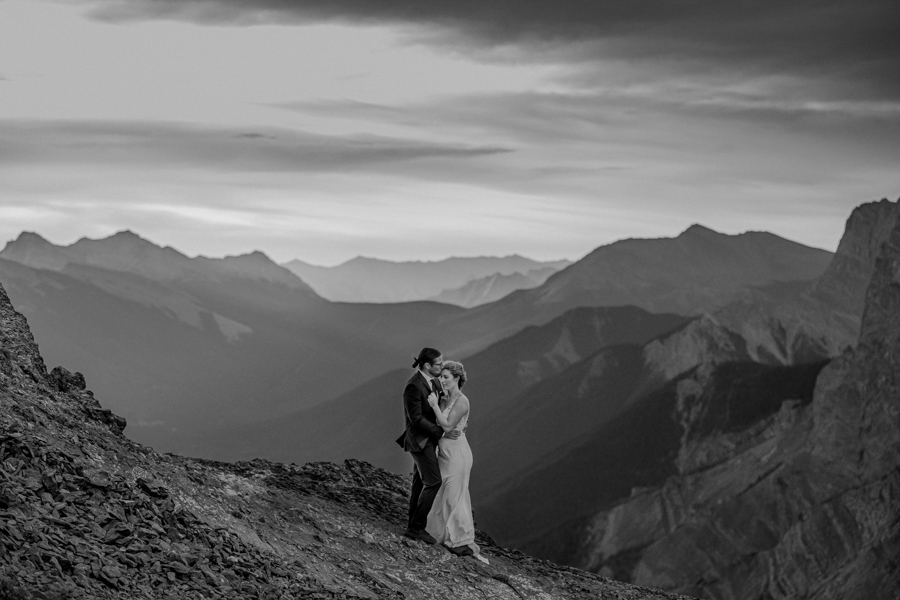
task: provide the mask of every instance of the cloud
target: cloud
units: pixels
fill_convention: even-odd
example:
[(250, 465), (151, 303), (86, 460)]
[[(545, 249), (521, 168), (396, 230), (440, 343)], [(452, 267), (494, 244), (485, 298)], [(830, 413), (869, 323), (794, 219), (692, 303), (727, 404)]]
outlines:
[(315, 171), (336, 172), (382, 168), (386, 165), (430, 159), (464, 159), (509, 152), (510, 148), (447, 143), (369, 135), (333, 136), (273, 128), (250, 131), (240, 129), (156, 122), (0, 120), (0, 167), (24, 164), (86, 164), (148, 168), (205, 169), (220, 171), (275, 172), (304, 172)]
[(761, 0), (754, 2), (723, 2), (719, 0), (694, 0), (687, 2), (569, 0), (561, 3), (542, 0), (459, 0), (451, 2), (422, 2), (418, 0), (125, 0), (91, 0), (93, 17), (111, 20), (172, 19), (215, 25), (236, 24), (334, 22), (420, 26), (420, 37), (451, 45), (463, 52), (479, 51), (516, 59), (541, 60), (541, 56), (570, 61), (616, 60), (663, 65), (681, 74), (741, 78), (768, 73), (832, 83), (829, 93), (843, 97), (900, 99), (900, 41), (894, 26), (900, 19), (900, 5), (894, 0), (866, 0), (854, 3), (843, 0)]
[[(468, 181), (496, 189), (590, 203), (631, 198), (647, 209), (676, 214), (693, 211), (692, 206), (726, 206), (739, 213), (745, 203), (772, 207), (793, 197), (819, 195), (823, 203), (861, 197), (852, 187), (876, 194), (893, 193), (899, 181), (895, 166), (900, 157), (896, 141), (900, 133), (900, 103), (779, 101), (745, 92), (698, 95), (691, 90), (660, 94), (652, 88), (596, 92), (540, 92), (464, 95), (393, 105), (343, 100), (290, 102), (277, 107), (324, 120), (345, 120), (360, 128), (399, 128), (423, 137), (454, 135), (476, 141), (485, 140), (516, 148), (516, 154), (491, 158), (489, 171), (467, 170)], [(426, 167), (417, 174), (437, 179), (441, 174)]]

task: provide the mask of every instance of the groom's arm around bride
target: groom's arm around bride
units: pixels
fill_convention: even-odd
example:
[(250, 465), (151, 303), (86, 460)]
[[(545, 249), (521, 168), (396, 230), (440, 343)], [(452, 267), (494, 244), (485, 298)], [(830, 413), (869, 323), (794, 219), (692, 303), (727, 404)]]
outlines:
[(414, 452), (422, 450), (430, 442), (435, 446), (443, 433), (443, 428), (437, 425), (433, 411), (427, 402), (427, 398), (431, 391), (425, 378), (416, 373), (407, 383), (402, 396), (407, 425), (404, 435), (398, 441), (405, 451)]

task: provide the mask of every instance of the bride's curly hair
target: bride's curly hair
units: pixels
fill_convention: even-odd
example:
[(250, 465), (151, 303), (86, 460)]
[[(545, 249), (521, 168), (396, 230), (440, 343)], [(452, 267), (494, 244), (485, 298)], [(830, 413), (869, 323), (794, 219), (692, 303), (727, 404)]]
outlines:
[(446, 361), (443, 363), (442, 370), (448, 371), (453, 376), (459, 379), (458, 385), (461, 390), (467, 379), (466, 373), (463, 364), (457, 361)]

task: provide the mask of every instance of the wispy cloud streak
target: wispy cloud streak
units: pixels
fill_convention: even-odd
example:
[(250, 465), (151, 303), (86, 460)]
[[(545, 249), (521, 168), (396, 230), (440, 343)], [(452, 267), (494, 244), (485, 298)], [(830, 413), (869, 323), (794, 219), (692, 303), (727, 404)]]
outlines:
[(35, 121), (1, 120), (0, 128), (0, 166), (27, 163), (103, 164), (108, 166), (133, 164), (145, 168), (200, 168), (228, 171), (270, 171), (274, 172), (343, 171), (374, 169), (381, 165), (432, 158), (461, 159), (510, 152), (509, 148), (405, 139), (369, 135), (333, 136), (278, 129), (252, 130), (154, 122), (72, 121)]

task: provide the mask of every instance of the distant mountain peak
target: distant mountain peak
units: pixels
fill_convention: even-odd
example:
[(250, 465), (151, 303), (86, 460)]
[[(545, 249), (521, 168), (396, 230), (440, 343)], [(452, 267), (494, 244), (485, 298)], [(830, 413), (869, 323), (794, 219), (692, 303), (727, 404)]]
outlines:
[(151, 249), (156, 250), (164, 250), (164, 248), (151, 241), (144, 238), (130, 230), (126, 229), (117, 232), (104, 238), (100, 238), (94, 239), (86, 237), (81, 238), (69, 247), (61, 247), (76, 251), (101, 252), (113, 252), (118, 253), (124, 250), (131, 251), (138, 251)]
[[(116, 232), (112, 235), (105, 238), (105, 240), (113, 240), (123, 242), (139, 243), (146, 245), (151, 245), (160, 248), (162, 247), (151, 241), (128, 229), (127, 229)], [(104, 239), (100, 239), (95, 241), (104, 241)]]
[(259, 250), (254, 250), (244, 254), (232, 255), (226, 256), (220, 259), (206, 259), (222, 265), (230, 265), (234, 266), (238, 265), (251, 266), (257, 268), (273, 268), (290, 272), (288, 269), (276, 263), (266, 254)]
[(67, 259), (60, 254), (58, 247), (35, 232), (21, 232), (17, 239), (8, 242), (0, 253), (0, 257), (40, 269), (60, 270), (65, 266)]
[(221, 260), (228, 260), (241, 259), (246, 260), (250, 259), (255, 260), (262, 260), (275, 263), (263, 252), (259, 250), (254, 250), (247, 253), (235, 255), (230, 255), (226, 256)]
[(694, 223), (681, 233), (678, 237), (694, 235), (718, 235), (716, 236), (726, 235), (705, 226), (695, 223)]
[(31, 247), (35, 246), (48, 247), (54, 245), (36, 232), (27, 231), (23, 231), (16, 239), (8, 241), (4, 249), (10, 250), (17, 247)]
[(48, 244), (51, 243), (45, 238), (36, 232), (28, 231), (23, 231), (15, 241), (25, 241), (32, 242), (36, 241)]

